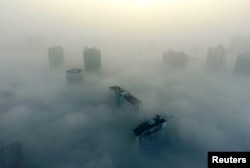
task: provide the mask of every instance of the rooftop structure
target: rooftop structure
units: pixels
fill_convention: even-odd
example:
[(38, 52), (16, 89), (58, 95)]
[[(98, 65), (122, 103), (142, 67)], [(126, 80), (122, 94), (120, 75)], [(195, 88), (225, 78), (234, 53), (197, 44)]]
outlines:
[(136, 137), (136, 143), (140, 151), (141, 151), (146, 154), (154, 153), (154, 151), (159, 150), (159, 148), (161, 145), (162, 136), (161, 131), (166, 125), (167, 120), (158, 115), (156, 115), (156, 117), (150, 120), (144, 122), (137, 126), (133, 131)]
[(224, 67), (226, 62), (227, 52), (227, 50), (221, 45), (217, 46), (219, 47), (212, 47), (208, 49), (207, 58), (206, 63), (208, 68), (215, 69), (219, 69)]
[(73, 69), (67, 70), (66, 73), (67, 81), (73, 83), (78, 83), (82, 81), (82, 75), (83, 77), (82, 69), (74, 68)]
[(129, 107), (136, 111), (140, 110), (139, 109), (139, 104), (142, 102), (139, 100), (124, 89), (118, 86), (111, 86), (110, 89), (114, 94), (115, 92), (115, 97), (116, 105), (119, 107), (123, 105), (123, 106), (127, 105), (127, 107)]
[(56, 47), (50, 48), (49, 47), (48, 52), (50, 67), (53, 68), (57, 68), (63, 66), (64, 62), (64, 55), (63, 48), (58, 46)]
[(96, 71), (101, 69), (101, 51), (100, 49), (92, 48), (85, 47), (83, 51), (84, 61), (84, 69), (87, 71)]
[(187, 66), (188, 59), (188, 55), (187, 55), (183, 52), (176, 52), (172, 50), (167, 51), (169, 52), (164, 52), (163, 55), (163, 62), (165, 62), (169, 67), (174, 68), (183, 68)]
[(152, 134), (158, 131), (164, 127), (165, 127), (166, 122), (167, 120), (158, 115), (156, 115), (156, 117), (150, 120), (144, 122), (137, 126), (133, 131), (136, 136), (147, 136)]
[(22, 158), (21, 153), (22, 147), (21, 143), (17, 142), (2, 147), (0, 151), (0, 168), (21, 168), (21, 164)]

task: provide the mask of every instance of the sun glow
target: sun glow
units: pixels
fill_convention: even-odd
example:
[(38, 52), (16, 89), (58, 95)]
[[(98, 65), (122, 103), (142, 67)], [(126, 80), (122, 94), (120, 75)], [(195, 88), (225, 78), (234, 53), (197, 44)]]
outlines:
[(150, 0), (137, 0), (137, 4), (142, 7), (146, 6), (150, 4)]

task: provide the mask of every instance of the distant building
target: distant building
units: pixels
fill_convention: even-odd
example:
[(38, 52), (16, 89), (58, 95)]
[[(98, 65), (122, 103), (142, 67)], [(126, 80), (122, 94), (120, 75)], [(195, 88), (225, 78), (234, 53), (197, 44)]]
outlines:
[(82, 69), (74, 68), (73, 69), (67, 70), (66, 73), (67, 81), (71, 83), (80, 83), (82, 81), (83, 75)]
[(13, 107), (13, 106), (16, 102), (16, 95), (11, 91), (1, 91), (0, 94), (0, 106), (2, 110), (3, 111), (4, 111), (9, 108)]
[(162, 129), (166, 127), (166, 124), (167, 120), (158, 115), (156, 115), (156, 117), (150, 120), (144, 122), (137, 126), (133, 131), (136, 137), (136, 143), (140, 151), (147, 153), (154, 153), (155, 150), (158, 150), (161, 145), (162, 136), (161, 131)]
[(23, 166), (21, 165), (22, 159), (22, 147), (21, 143), (17, 142), (18, 143), (13, 143), (2, 147), (0, 150), (0, 168), (20, 168)]
[(120, 86), (113, 86), (111, 87), (110, 88), (110, 89), (115, 98), (115, 102), (117, 107), (121, 107), (121, 106), (136, 112), (139, 111), (139, 104), (141, 103), (140, 100), (139, 100), (124, 89), (119, 87)]
[(236, 35), (237, 36), (232, 37), (229, 44), (229, 49), (230, 53), (238, 55), (238, 54), (246, 52), (250, 52), (250, 35), (246, 36)]
[(101, 51), (100, 49), (92, 48), (85, 47), (83, 52), (84, 60), (84, 69), (87, 71), (97, 71), (101, 69)]
[(250, 52), (246, 52), (246, 53), (239, 54), (235, 67), (235, 71), (241, 73), (245, 74), (249, 74), (250, 76)]
[(227, 54), (227, 50), (221, 45), (217, 46), (219, 47), (212, 47), (208, 49), (206, 64), (208, 68), (213, 69), (220, 69), (224, 67), (226, 62)]
[(63, 66), (64, 62), (64, 52), (62, 47), (52, 47), (54, 48), (50, 48), (49, 47), (48, 52), (50, 67), (53, 68), (57, 68)]
[(188, 62), (188, 55), (187, 55), (183, 52), (176, 52), (172, 50), (167, 51), (169, 52), (164, 52), (163, 55), (163, 62), (165, 62), (169, 67), (173, 68), (177, 68), (177, 69), (186, 67)]

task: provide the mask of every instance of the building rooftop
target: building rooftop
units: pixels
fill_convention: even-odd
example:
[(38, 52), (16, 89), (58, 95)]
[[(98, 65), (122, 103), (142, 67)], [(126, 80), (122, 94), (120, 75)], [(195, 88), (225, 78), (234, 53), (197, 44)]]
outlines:
[(142, 102), (135, 97), (129, 93), (129, 92), (122, 88), (118, 86), (111, 86), (110, 89), (117, 93), (120, 93), (121, 96), (130, 103), (134, 105), (141, 103)]
[(137, 136), (139, 136), (143, 134), (148, 135), (152, 134), (152, 133), (156, 132), (162, 128), (162, 124), (166, 122), (167, 120), (158, 115), (156, 115), (156, 117), (150, 120), (146, 121), (142, 123), (133, 130), (134, 134)]
[(65, 71), (68, 73), (78, 73), (82, 71), (82, 69), (74, 68), (69, 70)]
[(100, 49), (98, 49), (95, 47), (86, 47), (85, 45), (84, 50), (85, 51), (100, 51)]
[(120, 92), (125, 90), (123, 89), (118, 86), (112, 86), (109, 88), (115, 92)]
[(123, 98), (129, 102), (134, 105), (139, 104), (142, 102), (135, 97), (129, 94), (130, 95), (128, 95)]

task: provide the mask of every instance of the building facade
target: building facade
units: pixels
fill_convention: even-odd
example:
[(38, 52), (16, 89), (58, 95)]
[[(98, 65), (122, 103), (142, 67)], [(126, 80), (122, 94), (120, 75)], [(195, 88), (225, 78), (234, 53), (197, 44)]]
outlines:
[(206, 64), (208, 68), (213, 69), (220, 69), (224, 67), (226, 62), (227, 54), (227, 50), (221, 45), (217, 46), (219, 47), (212, 47), (208, 49)]
[(101, 69), (101, 51), (100, 49), (92, 48), (85, 47), (83, 52), (84, 62), (84, 67), (85, 71), (97, 71)]
[(188, 62), (188, 55), (187, 55), (183, 52), (176, 52), (172, 50), (167, 51), (169, 52), (164, 52), (163, 55), (163, 62), (167, 64), (170, 68), (175, 68), (177, 69), (186, 67)]
[(235, 65), (235, 71), (243, 74), (250, 74), (250, 52), (246, 52), (246, 53), (239, 54)]
[(62, 47), (56, 46), (58, 47), (49, 48), (48, 50), (48, 54), (50, 66), (52, 68), (58, 68), (63, 66), (64, 64), (64, 52)]
[(140, 100), (139, 100), (124, 89), (118, 86), (111, 86), (110, 89), (112, 96), (113, 97), (115, 98), (115, 105), (118, 107), (120, 107), (130, 111), (138, 112), (139, 110), (139, 106), (141, 102)]

